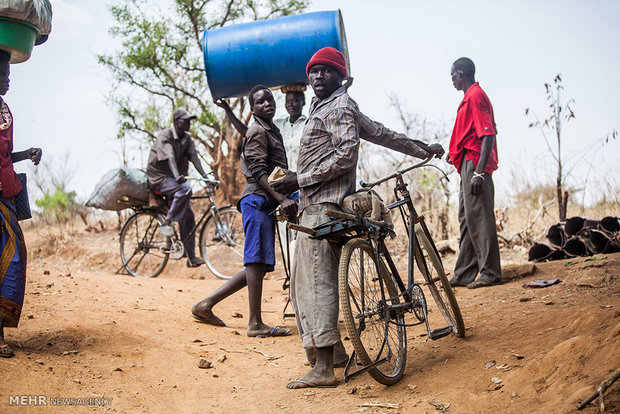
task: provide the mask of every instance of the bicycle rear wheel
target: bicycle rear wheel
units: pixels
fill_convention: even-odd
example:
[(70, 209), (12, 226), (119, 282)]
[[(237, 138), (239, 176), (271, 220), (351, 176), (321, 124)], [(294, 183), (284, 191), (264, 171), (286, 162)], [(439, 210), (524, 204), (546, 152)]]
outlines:
[(125, 268), (132, 276), (144, 278), (156, 277), (162, 272), (166, 265), (169, 257), (169, 251), (171, 242), (170, 238), (164, 235), (159, 229), (164, 220), (161, 215), (144, 211), (139, 211), (130, 216), (124, 224), (120, 234), (120, 253), (122, 262)]
[(400, 302), (395, 280), (383, 262), (381, 261), (385, 302), (383, 298), (376, 264), (377, 259), (370, 244), (364, 239), (356, 238), (347, 242), (343, 249), (339, 265), (339, 290), (342, 312), (347, 331), (359, 360), (365, 366), (387, 357), (387, 361), (368, 371), (376, 381), (386, 385), (393, 385), (403, 377), (406, 360), (406, 330), (404, 326), (404, 318), (402, 313), (390, 311), (389, 306)]
[[(458, 337), (462, 337), (466, 334), (463, 319), (455, 296), (435, 247), (429, 234), (420, 225), (416, 225), (415, 230), (417, 239), (421, 252), (417, 252), (416, 257), (417, 266), (422, 274), (437, 306), (444, 319), (452, 328), (454, 334)], [(433, 308), (429, 306), (429, 313)]]
[(211, 216), (206, 222), (201, 231), (200, 238), (200, 245), (201, 253), (205, 260), (208, 267), (213, 274), (219, 278), (224, 279), (229, 279), (242, 269), (244, 264), (243, 260), (244, 242), (245, 240), (241, 213), (237, 209), (230, 207), (226, 207), (218, 211), (217, 216)]

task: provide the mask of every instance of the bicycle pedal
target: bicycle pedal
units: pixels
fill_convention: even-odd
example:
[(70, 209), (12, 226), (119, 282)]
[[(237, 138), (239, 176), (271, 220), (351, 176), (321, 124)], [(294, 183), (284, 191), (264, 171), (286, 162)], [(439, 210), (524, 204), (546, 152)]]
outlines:
[(447, 327), (436, 329), (432, 331), (430, 331), (428, 337), (432, 340), (436, 340), (446, 336), (453, 332), (453, 330), (451, 326), (447, 326)]

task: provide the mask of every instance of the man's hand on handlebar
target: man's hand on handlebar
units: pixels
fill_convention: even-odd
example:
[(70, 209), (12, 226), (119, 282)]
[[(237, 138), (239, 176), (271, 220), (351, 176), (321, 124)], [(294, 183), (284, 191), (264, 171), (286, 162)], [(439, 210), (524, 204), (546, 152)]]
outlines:
[(186, 182), (186, 180), (185, 176), (181, 175), (180, 175), (176, 177), (175, 180), (178, 184), (181, 184)]
[(284, 214), (288, 217), (292, 217), (292, 218), (296, 217), (298, 209), (298, 206), (296, 201), (286, 198), (280, 204), (281, 209)]
[(436, 157), (436, 158), (441, 159), (445, 152), (444, 148), (439, 144), (435, 143), (436, 144), (432, 144), (428, 145), (428, 152), (429, 152)]

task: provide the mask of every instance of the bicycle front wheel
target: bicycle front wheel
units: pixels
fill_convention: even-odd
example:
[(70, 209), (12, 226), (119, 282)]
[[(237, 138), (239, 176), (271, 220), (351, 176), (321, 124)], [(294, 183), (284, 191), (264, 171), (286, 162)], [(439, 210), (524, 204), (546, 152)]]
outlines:
[(243, 268), (244, 233), (241, 213), (236, 208), (228, 207), (218, 211), (216, 215), (210, 217), (206, 222), (201, 231), (200, 238), (200, 245), (201, 253), (205, 260), (208, 267), (213, 274), (219, 278), (224, 279), (229, 279)]
[(406, 332), (403, 314), (390, 310), (390, 306), (399, 303), (398, 290), (393, 276), (381, 260), (381, 265), (383, 280), (383, 293), (377, 270), (377, 259), (370, 244), (364, 239), (356, 238), (347, 242), (343, 249), (339, 265), (339, 291), (342, 312), (348, 334), (359, 360), (365, 367), (386, 357), (386, 361), (369, 370), (370, 375), (377, 381), (386, 385), (393, 385), (402, 378), (406, 361)]
[[(416, 261), (421, 272), (437, 306), (444, 319), (452, 328), (453, 333), (458, 337), (462, 337), (466, 334), (463, 319), (455, 296), (435, 247), (429, 234), (420, 225), (416, 225), (415, 229), (417, 241), (421, 251), (416, 257)], [(429, 307), (429, 313), (433, 309)]]
[(171, 242), (169, 237), (165, 236), (159, 229), (164, 220), (161, 215), (143, 211), (140, 211), (129, 217), (123, 226), (120, 235), (120, 253), (122, 262), (125, 268), (132, 276), (145, 278), (156, 277), (162, 272), (166, 265), (169, 257), (169, 250)]

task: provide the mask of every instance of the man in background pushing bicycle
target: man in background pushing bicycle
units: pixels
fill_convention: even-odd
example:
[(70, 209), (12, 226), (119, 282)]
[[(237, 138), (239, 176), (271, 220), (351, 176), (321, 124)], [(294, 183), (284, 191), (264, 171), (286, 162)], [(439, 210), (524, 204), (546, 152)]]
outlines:
[[(351, 99), (342, 83), (347, 76), (346, 62), (342, 53), (329, 47), (320, 50), (312, 57), (306, 68), (308, 77), (315, 94), (310, 107), (310, 114), (301, 139), (297, 169), (297, 174), (287, 171), (286, 176), (273, 184), (275, 190), (286, 195), (299, 187), (300, 191), (299, 211), (301, 226), (313, 228), (330, 220), (324, 213), (325, 209), (338, 209), (344, 198), (356, 190), (356, 172), (360, 138), (418, 158), (427, 158), (430, 154), (443, 155), (444, 149), (438, 144), (428, 145), (392, 131), (362, 115), (356, 103)], [(339, 308), (338, 299), (338, 269), (339, 249), (328, 241), (312, 239), (306, 234), (298, 234), (291, 286), (291, 292), (297, 323), (303, 346), (310, 358), (313, 350), (317, 358), (312, 370), (302, 377), (288, 384), (287, 388), (332, 387), (338, 385), (334, 373), (334, 353), (343, 348), (337, 324)]]
[(173, 112), (173, 128), (168, 128), (160, 132), (157, 139), (150, 152), (148, 164), (146, 171), (150, 189), (169, 197), (173, 198), (166, 219), (169, 224), (161, 227), (161, 231), (167, 235), (172, 235), (172, 229), (168, 226), (173, 221), (178, 221), (181, 239), (185, 241), (185, 250), (188, 260), (187, 267), (196, 267), (204, 264), (205, 260), (195, 256), (195, 235), (192, 231), (195, 224), (195, 217), (190, 204), (190, 198), (192, 191), (185, 178), (188, 174), (189, 160), (201, 176), (206, 177), (191, 137), (187, 132), (190, 128), (192, 120), (196, 119), (196, 115), (191, 115), (184, 109), (180, 108)]

